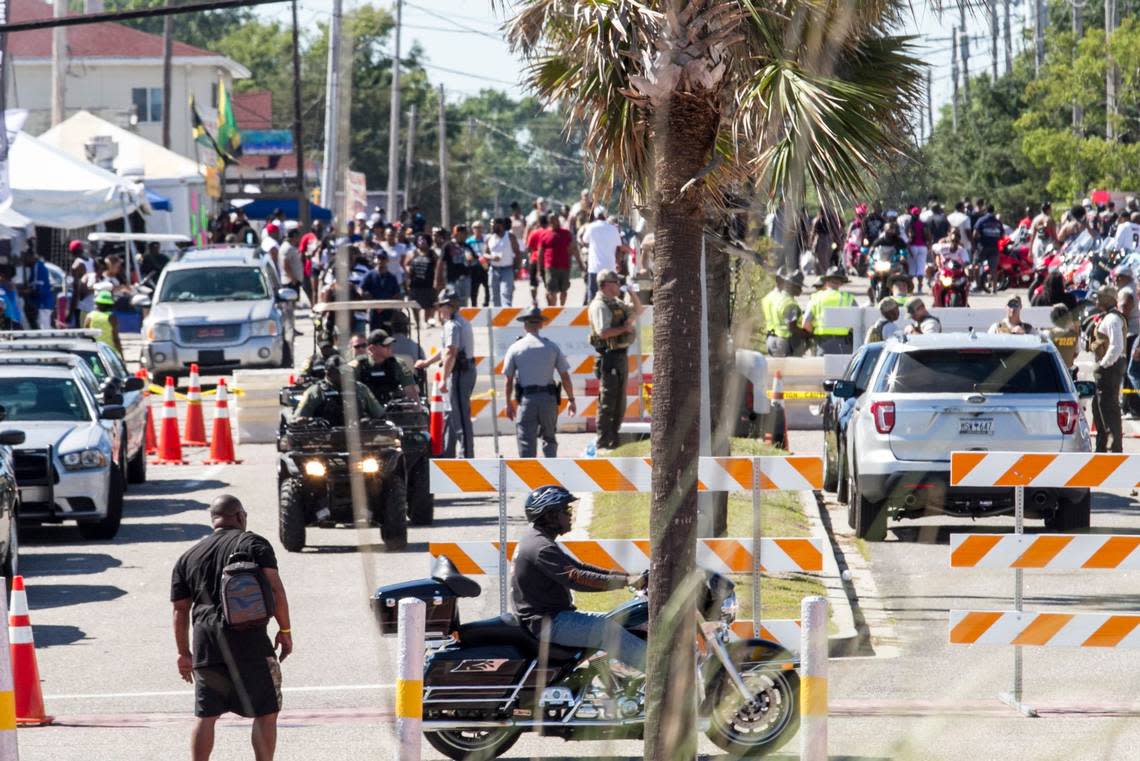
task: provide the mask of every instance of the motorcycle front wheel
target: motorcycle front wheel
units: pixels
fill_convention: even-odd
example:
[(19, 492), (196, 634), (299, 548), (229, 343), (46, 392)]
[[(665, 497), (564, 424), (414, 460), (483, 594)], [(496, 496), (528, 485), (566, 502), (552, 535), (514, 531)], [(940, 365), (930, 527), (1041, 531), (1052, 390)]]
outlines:
[(736, 758), (752, 758), (767, 755), (781, 748), (798, 732), (800, 721), (798, 702), (799, 678), (795, 671), (774, 670), (757, 663), (754, 669), (744, 671), (741, 675), (749, 689), (756, 697), (748, 705), (727, 676), (720, 680), (715, 702), (712, 708), (707, 736), (719, 747)]
[(486, 761), (497, 757), (509, 750), (517, 741), (521, 734), (521, 730), (510, 728), (473, 729), (464, 730), (443, 730), (436, 732), (425, 732), (424, 736), (435, 749), (449, 758), (458, 761)]

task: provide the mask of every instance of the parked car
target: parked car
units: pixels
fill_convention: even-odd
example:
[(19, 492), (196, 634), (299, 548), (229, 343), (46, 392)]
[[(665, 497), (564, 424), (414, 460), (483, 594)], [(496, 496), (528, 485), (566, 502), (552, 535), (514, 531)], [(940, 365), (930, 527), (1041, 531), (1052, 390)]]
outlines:
[(22, 331), (0, 332), (0, 354), (16, 351), (45, 352), (60, 352), (81, 357), (97, 383), (97, 397), (104, 403), (122, 403), (127, 413), (119, 425), (122, 449), (118, 461), (123, 464), (124, 474), (128, 483), (145, 483), (147, 474), (147, 461), (145, 447), (146, 409), (144, 391), (145, 382), (131, 374), (116, 351), (108, 345), (97, 341), (98, 331), (84, 330), (56, 330), (52, 331)]
[[(18, 572), (18, 534), (17, 517), (19, 513), (19, 493), (12, 447), (23, 444), (26, 436), (22, 430), (5, 427), (0, 433), (0, 573), (7, 579), (13, 578)], [(0, 405), (0, 425), (5, 421), (6, 409)]]
[[(1013, 513), (1013, 488), (949, 488), (950, 451), (959, 450), (1042, 452), (1089, 452), (1089, 430), (1078, 401), (1096, 392), (1091, 382), (1073, 382), (1051, 342), (1043, 336), (972, 334), (936, 334), (898, 338), (886, 342), (865, 393), (857, 399), (847, 433), (847, 469), (850, 495), (849, 518), (858, 536), (874, 542), (884, 540), (889, 518), (917, 517), (930, 513), (976, 518)], [(1089, 490), (1032, 488), (1026, 495), (1025, 515), (1042, 518), (1047, 528), (1060, 530), (1088, 528), (1091, 519)], [(855, 381), (844, 380), (834, 383), (833, 395), (847, 400), (857, 397)]]
[(5, 406), (6, 422), (18, 424), (26, 436), (13, 455), (20, 502), (19, 520), (37, 523), (76, 521), (82, 537), (90, 539), (111, 539), (117, 534), (121, 520), (125, 479), (115, 457), (119, 444), (114, 434), (126, 412), (121, 404), (101, 404), (83, 373), (89, 371), (81, 358), (62, 354), (35, 354), (22, 352), (0, 355), (0, 398)]
[(188, 251), (164, 268), (151, 295), (137, 295), (131, 303), (149, 309), (142, 331), (144, 340), (140, 361), (154, 376), (185, 374), (194, 362), (207, 371), (219, 372), (239, 368), (292, 366), (292, 345), (285, 333), (283, 305), (297, 300), (299, 294), (293, 289), (281, 288), (273, 262), (253, 248), (231, 247)]
[[(821, 385), (827, 395), (821, 405), (820, 413), (824, 436), (824, 489), (837, 493), (837, 502), (846, 503), (848, 498), (846, 467), (846, 430), (857, 401), (866, 390), (871, 374), (882, 352), (883, 342), (863, 344), (852, 357), (841, 378), (824, 380)], [(855, 396), (847, 398), (838, 398), (834, 392), (836, 380), (845, 380), (854, 382)]]

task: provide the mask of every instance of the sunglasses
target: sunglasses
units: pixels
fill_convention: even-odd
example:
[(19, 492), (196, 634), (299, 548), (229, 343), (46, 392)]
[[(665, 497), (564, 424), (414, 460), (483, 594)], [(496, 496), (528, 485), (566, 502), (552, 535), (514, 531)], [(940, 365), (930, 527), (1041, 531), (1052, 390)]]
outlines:
[(363, 349), (367, 348), (367, 344), (365, 343), (355, 343), (350, 345), (352, 346), (349, 348), (356, 349)]

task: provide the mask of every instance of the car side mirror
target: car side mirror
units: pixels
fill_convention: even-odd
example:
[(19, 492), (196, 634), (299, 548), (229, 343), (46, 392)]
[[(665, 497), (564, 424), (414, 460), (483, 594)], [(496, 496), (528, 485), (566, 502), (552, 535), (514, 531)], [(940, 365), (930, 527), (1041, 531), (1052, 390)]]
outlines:
[(108, 388), (103, 390), (102, 399), (102, 404), (105, 406), (111, 406), (122, 405), (124, 401), (123, 394), (116, 388)]
[(1091, 381), (1085, 381), (1077, 380), (1075, 384), (1079, 398), (1084, 399), (1096, 397), (1096, 384)]
[(6, 407), (0, 404), (0, 421), (6, 420), (7, 416), (7, 412)]
[(24, 431), (20, 430), (6, 430), (0, 432), (0, 445), (17, 446), (24, 443), (26, 437)]
[(126, 379), (123, 385), (124, 392), (133, 392), (142, 391), (146, 386), (146, 382), (141, 378), (133, 376)]
[(139, 308), (148, 308), (153, 304), (150, 296), (146, 294), (137, 294), (131, 298), (130, 302), (131, 306)]
[(841, 399), (850, 399), (857, 396), (857, 389), (854, 381), (848, 380), (836, 380), (833, 385), (832, 394)]
[(823, 391), (829, 393), (833, 392), (836, 383), (836, 379), (826, 379), (821, 382), (821, 384)]
[(276, 294), (277, 301), (284, 302), (296, 302), (299, 298), (299, 294), (295, 289), (289, 288), (279, 288)]
[(121, 420), (125, 418), (126, 414), (125, 408), (120, 404), (108, 404), (102, 407), (100, 414), (100, 419), (105, 420)]

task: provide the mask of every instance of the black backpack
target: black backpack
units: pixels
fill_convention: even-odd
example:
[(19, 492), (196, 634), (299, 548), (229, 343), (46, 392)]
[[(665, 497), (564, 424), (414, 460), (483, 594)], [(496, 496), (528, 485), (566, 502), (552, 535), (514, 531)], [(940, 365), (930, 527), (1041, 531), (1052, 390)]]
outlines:
[[(272, 589), (261, 568), (250, 554), (235, 547), (223, 569), (220, 586), (220, 595), (224, 624), (228, 629), (245, 630), (265, 626), (275, 613), (275, 602)], [(239, 539), (237, 545), (241, 544), (241, 538), (253, 535), (246, 531)]]

